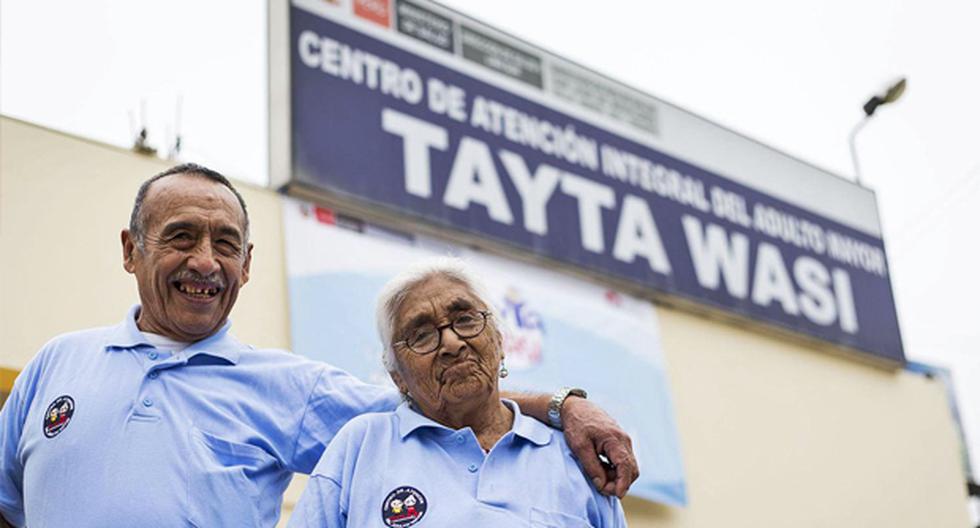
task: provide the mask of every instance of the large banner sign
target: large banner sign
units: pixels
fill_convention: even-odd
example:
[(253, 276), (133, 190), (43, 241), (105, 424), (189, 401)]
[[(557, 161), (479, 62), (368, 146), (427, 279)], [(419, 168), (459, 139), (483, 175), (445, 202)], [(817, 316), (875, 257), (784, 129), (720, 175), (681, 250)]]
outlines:
[(291, 8), (292, 160), (294, 181), (348, 199), (477, 236), (681, 298), (862, 351), (880, 359), (902, 362), (903, 352), (882, 239), (764, 193), (656, 149), (636, 138), (658, 134), (657, 108), (588, 84), (574, 71), (558, 67), (473, 24), (428, 11), (421, 2), (353, 1), (353, 5), (298, 2)]
[(587, 387), (591, 399), (615, 416), (630, 434), (643, 474), (630, 490), (634, 495), (667, 504), (686, 505), (685, 481), (668, 384), (663, 363), (656, 316), (652, 305), (626, 295), (508, 260), (445, 246), (435, 248), (406, 239), (360, 232), (335, 226), (332, 214), (321, 209), (289, 199), (284, 208), (292, 342), (295, 352), (338, 366), (368, 381), (391, 384), (381, 362), (381, 346), (375, 327), (374, 311), (376, 298), (386, 281), (418, 259), (452, 253), (464, 258), (485, 283), (502, 325), (506, 364), (511, 374), (503, 382), (504, 389), (550, 391), (565, 385)]

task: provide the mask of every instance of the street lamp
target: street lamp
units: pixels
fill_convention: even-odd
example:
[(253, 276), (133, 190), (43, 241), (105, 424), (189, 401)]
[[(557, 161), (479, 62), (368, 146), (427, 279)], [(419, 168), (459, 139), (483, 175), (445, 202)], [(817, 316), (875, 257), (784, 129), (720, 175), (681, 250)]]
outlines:
[(889, 87), (883, 95), (874, 95), (864, 104), (863, 108), (865, 115), (862, 119), (851, 131), (849, 141), (850, 148), (856, 181), (858, 185), (862, 185), (859, 162), (856, 151), (856, 137), (858, 133), (867, 123), (878, 107), (895, 102), (902, 96), (906, 88), (907, 82), (905, 78), (901, 78)]

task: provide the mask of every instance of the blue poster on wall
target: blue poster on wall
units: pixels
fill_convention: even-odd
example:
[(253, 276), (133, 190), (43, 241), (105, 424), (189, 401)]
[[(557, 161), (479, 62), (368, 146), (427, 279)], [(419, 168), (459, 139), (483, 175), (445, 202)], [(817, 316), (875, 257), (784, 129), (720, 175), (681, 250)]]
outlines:
[(511, 375), (501, 384), (504, 389), (549, 392), (566, 385), (586, 387), (592, 400), (612, 414), (630, 434), (643, 472), (630, 491), (632, 495), (675, 506), (687, 503), (683, 466), (654, 307), (649, 303), (623, 294), (528, 265), (459, 248), (383, 234), (373, 234), (337, 227), (329, 215), (317, 214), (316, 206), (289, 200), (284, 208), (292, 346), (297, 353), (336, 365), (369, 382), (384, 384), (391, 383), (381, 361), (381, 347), (375, 326), (375, 300), (383, 284), (413, 262), (428, 257), (450, 253), (465, 259), (484, 283), (501, 318), (506, 363)]

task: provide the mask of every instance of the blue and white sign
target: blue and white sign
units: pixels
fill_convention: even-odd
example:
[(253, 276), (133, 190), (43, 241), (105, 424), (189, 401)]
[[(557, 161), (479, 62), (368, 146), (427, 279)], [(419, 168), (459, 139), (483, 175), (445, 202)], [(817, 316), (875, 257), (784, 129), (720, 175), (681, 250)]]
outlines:
[(496, 306), (504, 335), (504, 354), (510, 374), (502, 383), (502, 389), (547, 392), (566, 385), (586, 387), (592, 400), (613, 415), (630, 435), (643, 472), (630, 493), (643, 498), (671, 505), (687, 504), (685, 478), (668, 382), (663, 361), (656, 315), (653, 305), (630, 296), (527, 265), (445, 245), (420, 244), (409, 239), (361, 233), (331, 225), (334, 217), (308, 204), (290, 200), (285, 203), (284, 216), (291, 322), (292, 348), (298, 353), (336, 365), (370, 382), (391, 383), (381, 361), (381, 346), (375, 326), (374, 311), (376, 296), (388, 280), (416, 260), (451, 253), (466, 259), (487, 288), (488, 300)]
[[(600, 118), (588, 119), (548, 92), (550, 63), (528, 50), (508, 55), (523, 69), (509, 77), (441, 48), (429, 46), (389, 28), (363, 23), (325, 8), (316, 13), (294, 4), (291, 10), (291, 121), (293, 182), (351, 200), (406, 215), (434, 225), (465, 232), (657, 291), (854, 349), (893, 362), (905, 361), (882, 239), (727, 178), (641, 142)], [(526, 80), (536, 71), (544, 72), (542, 90)]]

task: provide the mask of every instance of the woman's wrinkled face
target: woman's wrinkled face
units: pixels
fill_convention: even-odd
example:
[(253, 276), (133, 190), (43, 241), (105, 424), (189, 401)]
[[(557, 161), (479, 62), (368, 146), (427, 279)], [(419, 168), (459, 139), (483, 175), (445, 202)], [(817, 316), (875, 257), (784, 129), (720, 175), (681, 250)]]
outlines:
[[(449, 327), (441, 329), (441, 342), (438, 348), (429, 354), (421, 355), (413, 351), (403, 342), (393, 346), (398, 369), (391, 376), (403, 393), (407, 392), (423, 414), (432, 417), (440, 415), (445, 409), (463, 405), (467, 407), (497, 394), (498, 372), (502, 356), (501, 335), (491, 318), (482, 332), (474, 337), (462, 339)], [(393, 338), (395, 343), (406, 339), (425, 325), (443, 326), (468, 313), (476, 314), (489, 308), (467, 286), (443, 276), (434, 276), (410, 288), (396, 315)]]

